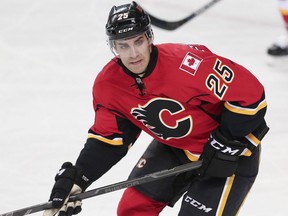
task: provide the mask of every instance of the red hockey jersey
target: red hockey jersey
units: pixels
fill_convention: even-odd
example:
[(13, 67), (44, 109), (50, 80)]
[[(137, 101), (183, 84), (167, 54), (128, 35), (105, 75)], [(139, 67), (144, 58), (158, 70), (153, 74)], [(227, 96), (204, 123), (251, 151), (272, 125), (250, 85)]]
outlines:
[(220, 125), (226, 133), (234, 137), (243, 137), (252, 132), (262, 119), (263, 115), (259, 118), (256, 117), (266, 109), (264, 88), (251, 72), (240, 65), (228, 59), (214, 54), (204, 46), (198, 45), (172, 44), (153, 45), (153, 51), (151, 55), (151, 62), (144, 77), (138, 77), (128, 71), (118, 58), (111, 60), (97, 76), (93, 89), (93, 94), (95, 113), (95, 122), (90, 131), (89, 138), (111, 145), (122, 145), (129, 140), (133, 144), (139, 134), (140, 129), (137, 133), (129, 133), (136, 138), (127, 137), (128, 128), (133, 126), (143, 130), (162, 143), (197, 154), (201, 153), (203, 146), (207, 141), (209, 134)]

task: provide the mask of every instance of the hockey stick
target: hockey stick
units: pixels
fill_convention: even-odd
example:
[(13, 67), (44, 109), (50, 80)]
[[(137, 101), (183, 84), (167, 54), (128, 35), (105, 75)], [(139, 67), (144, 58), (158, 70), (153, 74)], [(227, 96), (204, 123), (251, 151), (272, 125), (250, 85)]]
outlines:
[[(137, 178), (120, 182), (102, 187), (94, 189), (84, 192), (80, 194), (74, 195), (69, 198), (69, 201), (82, 200), (103, 194), (109, 193), (115, 191), (126, 188), (158, 180), (168, 177), (172, 176), (189, 171), (197, 169), (202, 165), (202, 161), (196, 161), (196, 162), (184, 164), (184, 165), (177, 166), (173, 168), (156, 172)], [(35, 205), (17, 210), (5, 213), (0, 215), (1, 216), (22, 216), (38, 212), (52, 208), (52, 202), (51, 201)]]
[(181, 26), (190, 20), (197, 16), (201, 14), (211, 7), (215, 4), (221, 0), (212, 0), (212, 1), (208, 3), (202, 7), (195, 11), (191, 14), (185, 18), (182, 19), (178, 21), (167, 21), (159, 19), (148, 13), (150, 17), (152, 25), (153, 25), (166, 30), (174, 30)]

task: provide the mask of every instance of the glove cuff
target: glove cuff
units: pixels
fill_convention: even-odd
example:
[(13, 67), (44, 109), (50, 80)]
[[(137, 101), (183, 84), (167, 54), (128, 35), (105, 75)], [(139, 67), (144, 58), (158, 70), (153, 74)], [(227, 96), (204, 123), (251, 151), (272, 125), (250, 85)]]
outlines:
[(78, 169), (77, 179), (76, 177), (75, 181), (75, 185), (76, 184), (83, 190), (81, 191), (85, 191), (91, 184), (90, 180), (84, 175), (82, 171)]

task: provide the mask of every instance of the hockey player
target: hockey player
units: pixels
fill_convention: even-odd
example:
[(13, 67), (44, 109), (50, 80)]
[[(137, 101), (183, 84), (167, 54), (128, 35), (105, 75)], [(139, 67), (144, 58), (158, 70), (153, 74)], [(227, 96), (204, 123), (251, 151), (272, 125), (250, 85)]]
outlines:
[(60, 209), (59, 215), (70, 215), (79, 213), (81, 209), (81, 201), (67, 202), (67, 196), (85, 191), (90, 184), (99, 178), (124, 157), (136, 141), (141, 131), (147, 132), (154, 138), (128, 177), (133, 178), (186, 163), (192, 163), (200, 159), (204, 162), (199, 170), (167, 178), (161, 181), (157, 181), (126, 189), (119, 203), (117, 216), (156, 216), (167, 206), (173, 206), (184, 194), (179, 216), (221, 215), (232, 216), (238, 212), (255, 180), (258, 172), (261, 140), (268, 131), (264, 118), (266, 111), (264, 88), (257, 78), (244, 67), (233, 61), (213, 53), (203, 45), (181, 44), (153, 44), (153, 34), (149, 17), (137, 3), (132, 3), (112, 7), (106, 26), (109, 47), (116, 56), (106, 64), (95, 80), (93, 91), (95, 121), (89, 131), (88, 138), (74, 166), (71, 162), (65, 162), (55, 178), (55, 183), (50, 196), (54, 209), (44, 211), (44, 216), (51, 216)]
[(278, 38), (271, 47), (269, 47), (267, 51), (269, 55), (276, 56), (288, 56), (288, 0), (278, 0), (279, 10), (284, 21), (286, 33)]

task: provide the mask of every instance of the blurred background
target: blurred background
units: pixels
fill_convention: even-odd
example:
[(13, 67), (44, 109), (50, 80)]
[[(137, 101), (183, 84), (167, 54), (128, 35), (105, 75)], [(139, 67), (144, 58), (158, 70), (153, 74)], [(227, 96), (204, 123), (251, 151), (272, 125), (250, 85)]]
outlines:
[[(94, 114), (92, 106), (92, 85), (97, 74), (101, 69), (113, 56), (106, 44), (105, 25), (111, 6), (131, 2), (114, 0), (97, 1), (92, 0), (0, 0), (0, 174), (0, 213), (3, 213), (47, 201), (53, 184), (56, 172), (64, 161), (75, 161), (86, 140), (87, 132), (94, 120)], [(265, 86), (268, 104), (267, 122), (270, 127), (270, 131), (263, 141), (262, 160), (259, 176), (239, 215), (244, 216), (287, 216), (285, 208), (288, 202), (287, 190), (288, 175), (286, 171), (288, 145), (286, 138), (288, 117), (286, 112), (288, 104), (288, 57), (272, 58), (265, 53), (267, 49), (278, 35), (284, 34), (285, 30), (277, 6), (276, 0), (257, 1), (245, 0), (222, 0), (211, 8), (174, 31), (168, 31), (154, 27), (155, 44), (168, 42), (205, 44), (212, 51), (236, 61), (251, 70)], [(209, 1), (184, 0), (180, 1), (166, 0), (139, 0), (138, 3), (151, 14), (164, 20), (175, 21), (185, 17)], [(125, 158), (100, 179), (93, 184), (89, 189), (103, 186), (125, 180), (130, 171), (152, 139), (144, 132)], [(116, 215), (117, 204), (123, 191), (111, 193), (84, 200), (82, 215)], [(176, 216), (179, 209), (179, 202), (173, 209), (168, 207), (162, 212), (160, 216)], [(35, 216), (43, 214), (35, 212)]]

